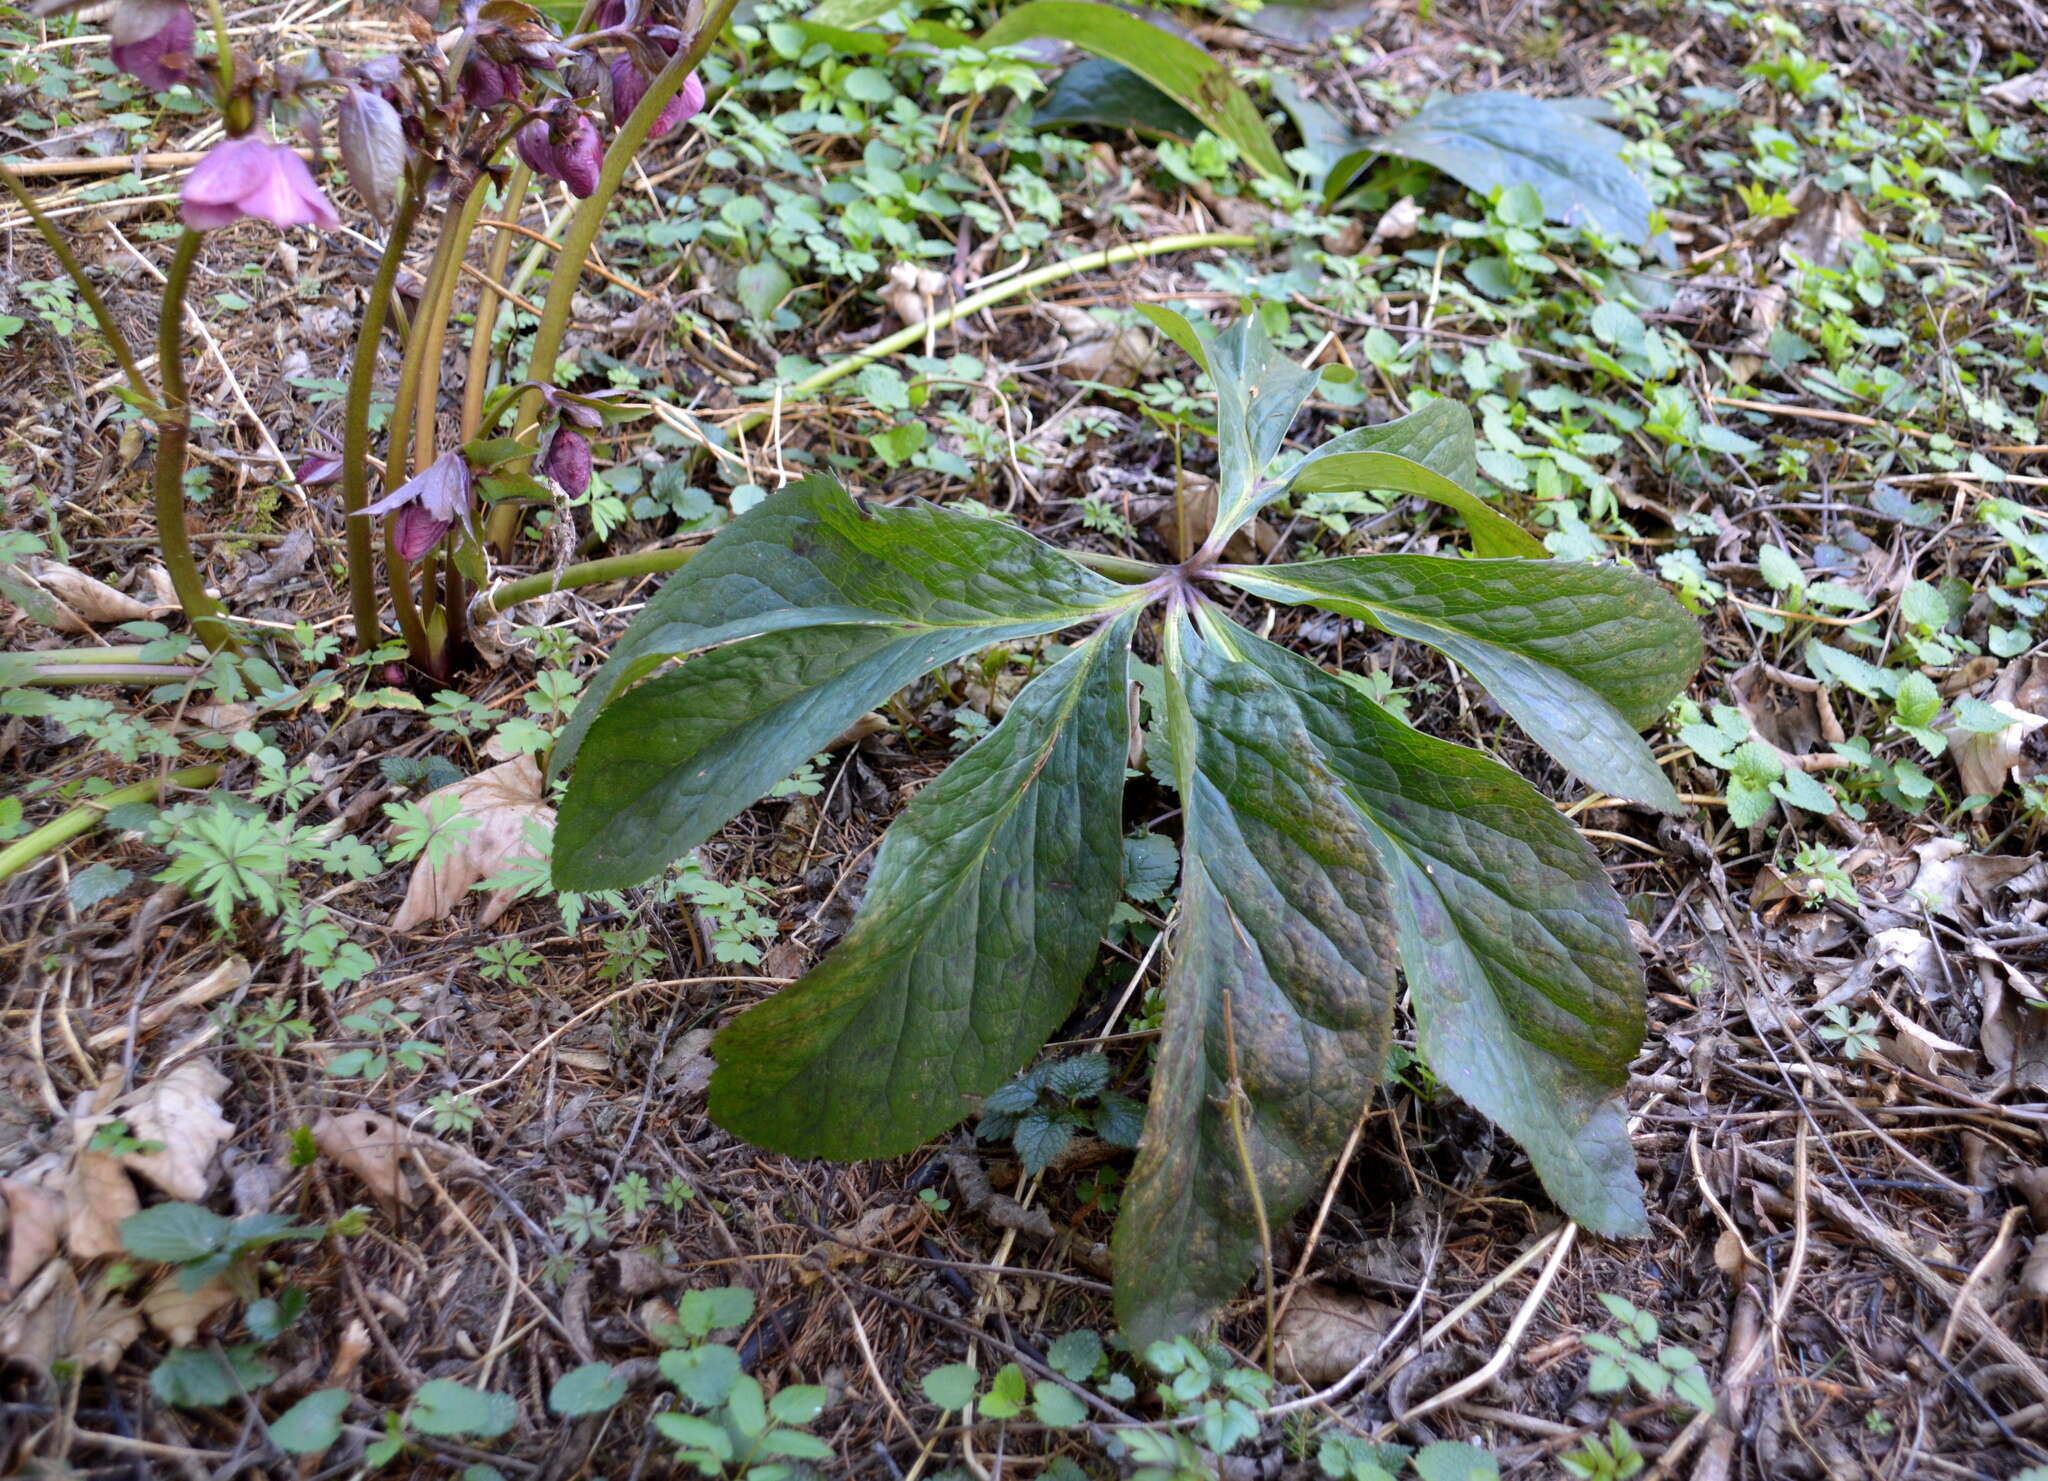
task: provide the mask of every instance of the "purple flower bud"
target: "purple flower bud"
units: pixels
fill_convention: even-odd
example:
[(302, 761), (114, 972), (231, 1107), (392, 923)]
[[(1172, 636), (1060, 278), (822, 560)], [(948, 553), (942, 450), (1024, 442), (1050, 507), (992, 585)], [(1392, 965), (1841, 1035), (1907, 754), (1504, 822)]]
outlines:
[(390, 533), (400, 558), (410, 564), (418, 561), (458, 523), (469, 529), (472, 473), (459, 450), (446, 453), (386, 497), (356, 512), (363, 515), (391, 515)]
[[(639, 104), (652, 82), (631, 57), (622, 55), (611, 63), (611, 121), (620, 126)], [(648, 138), (655, 139), (665, 137), (703, 109), (705, 98), (704, 86), (694, 69), (661, 110), (649, 131)]]
[(337, 136), (340, 157), (349, 179), (374, 216), (381, 221), (389, 219), (397, 190), (403, 177), (407, 153), (402, 122), (396, 109), (380, 95), (350, 86), (343, 93), (337, 109)]
[(332, 230), (341, 224), (337, 213), (319, 188), (305, 162), (288, 146), (272, 143), (254, 134), (245, 134), (217, 144), (191, 171), (182, 190), (181, 213), (186, 225), (199, 232), (224, 227), (248, 216), (282, 227), (313, 225)]
[(144, 87), (159, 93), (187, 79), (191, 70), (195, 25), (193, 16), (182, 0), (172, 4), (134, 3), (118, 6), (110, 18), (111, 59), (116, 67), (134, 76)]
[(462, 97), (469, 107), (480, 110), (489, 109), (519, 95), (524, 86), (524, 75), (516, 65), (495, 61), (479, 53), (473, 53), (459, 75), (459, 86)]
[(623, 25), (626, 20), (628, 7), (625, 0), (602, 0), (593, 18), (593, 30), (611, 30)]
[(548, 118), (538, 116), (521, 127), (514, 144), (521, 159), (538, 175), (562, 181), (576, 198), (587, 198), (596, 190), (603, 156), (603, 144), (594, 119), (578, 110)]
[(295, 480), (303, 487), (316, 487), (329, 485), (340, 479), (345, 464), (339, 456), (329, 453), (316, 453), (303, 458), (294, 469)]
[(566, 427), (559, 427), (554, 434), (542, 463), (542, 471), (572, 498), (579, 497), (588, 489), (593, 471), (593, 457), (590, 443), (579, 433)]

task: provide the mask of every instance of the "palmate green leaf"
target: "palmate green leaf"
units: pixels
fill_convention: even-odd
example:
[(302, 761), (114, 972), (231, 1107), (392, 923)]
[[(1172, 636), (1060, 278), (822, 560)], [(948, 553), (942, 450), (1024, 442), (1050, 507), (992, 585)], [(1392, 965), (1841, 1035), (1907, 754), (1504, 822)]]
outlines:
[(1644, 1033), (1643, 986), (1622, 908), (1593, 852), (1567, 820), (1523, 779), (1479, 752), (1424, 735), (1308, 660), (1232, 626), (1227, 633), (1233, 650), (1286, 690), (1321, 757), (1339, 779), (1347, 802), (1365, 822), (1392, 881), (1399, 949), (1426, 1061), (1446, 1084), (1516, 1138), (1557, 1204), (1586, 1226), (1606, 1235), (1641, 1231), (1644, 1213), (1618, 1097)]
[[(1258, 1215), (1243, 1169), (1250, 1162), (1267, 1218), (1283, 1221), (1313, 1195), (1384, 1065), (1397, 989), (1388, 880), (1369, 836), (1305, 730), (1285, 689), (1250, 664), (1231, 661), (1174, 614), (1168, 618), (1165, 658), (1169, 734), (1185, 813), (1180, 930), (1166, 992), (1166, 1015), (1147, 1123), (1113, 1243), (1118, 1318), (1136, 1346), (1191, 1330), (1242, 1286), (1258, 1236)], [(1232, 1047), (1240, 1087), (1234, 1128), (1231, 1095)]]
[(775, 631), (838, 625), (892, 625), (956, 628), (1024, 623), (1034, 635), (1072, 624), (1116, 604), (1125, 591), (1017, 528), (924, 504), (882, 510), (855, 502), (831, 477), (815, 476), (775, 492), (724, 528), (646, 604), (589, 682), (550, 759), (551, 773), (567, 767), (610, 696), (676, 656)]
[(813, 479), (772, 496), (727, 529), (650, 604), (603, 672), (623, 676), (676, 652), (723, 643), (595, 710), (609, 686), (595, 682), (577, 713), (594, 712), (556, 829), (553, 876), (558, 889), (589, 890), (639, 884), (700, 843), (836, 737), (856, 717), (929, 670), (995, 643), (1046, 634), (1132, 603), (1131, 592), (1085, 570), (1031, 537), (1004, 525), (921, 505), (891, 510), (863, 510), (828, 479)]
[(1256, 105), (1234, 81), (1227, 66), (1188, 41), (1114, 7), (1089, 0), (1030, 0), (1007, 11), (980, 39), (984, 47), (1008, 46), (1043, 36), (1065, 41), (1091, 54), (1128, 67), (1194, 114), (1210, 130), (1233, 143), (1253, 167), (1278, 180), (1292, 178)]
[(1502, 708), (1576, 776), (1607, 792), (1676, 813), (1682, 805), (1637, 731), (1655, 720), (1697, 669), (1703, 651), (1696, 624), (1661, 585), (1635, 572), (1587, 563), (1383, 555), (1220, 570), (1224, 579), (1267, 600), (1319, 606), (1435, 647), (1470, 672)]
[(1123, 857), (1121, 794), (1128, 739), (1127, 666), (1134, 612), (1106, 625), (1021, 691), (998, 727), (915, 798), (893, 825), (878, 856), (860, 912), (846, 938), (805, 978), (731, 1022), (717, 1039), (709, 1109), (719, 1125), (757, 1144), (791, 1154), (845, 1159), (900, 1154), (954, 1123), (1024, 1064), (1071, 1009), (1119, 895)]
[[(1363, 452), (1390, 453), (1420, 465), (1469, 490), (1477, 484), (1476, 440), (1470, 412), (1460, 403), (1443, 397), (1423, 402), (1395, 421), (1361, 427), (1340, 434), (1319, 446), (1296, 466), (1296, 477), (1327, 459)], [(1328, 491), (1351, 491), (1340, 487)]]
[(1127, 67), (1099, 57), (1087, 57), (1066, 69), (1032, 108), (1032, 128), (1051, 130), (1082, 124), (1133, 131), (1145, 137), (1168, 136), (1192, 141), (1204, 127), (1193, 114)]
[[(1483, 499), (1449, 477), (1413, 459), (1392, 452), (1365, 450), (1331, 453), (1327, 447), (1297, 469), (1286, 485), (1291, 493), (1389, 491), (1423, 498), (1447, 506), (1464, 518), (1475, 550), (1481, 557), (1517, 557), (1544, 561), (1549, 554), (1539, 540), (1491, 508)], [(1366, 433), (1381, 432), (1399, 423), (1359, 430)]]

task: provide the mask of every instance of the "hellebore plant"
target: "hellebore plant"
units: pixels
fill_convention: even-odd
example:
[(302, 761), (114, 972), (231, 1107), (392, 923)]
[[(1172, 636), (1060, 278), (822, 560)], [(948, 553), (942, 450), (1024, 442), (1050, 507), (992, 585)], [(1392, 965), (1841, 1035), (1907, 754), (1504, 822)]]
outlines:
[[(1674, 812), (1680, 803), (1639, 734), (1685, 686), (1702, 656), (1696, 625), (1660, 585), (1629, 569), (1558, 561), (1477, 497), (1470, 415), (1448, 400), (1332, 439), (1277, 480), (1266, 472), (1319, 376), (1279, 355), (1254, 320), (1208, 335), (1162, 309), (1151, 316), (1208, 371), (1217, 392), (1219, 514), (1203, 546), (1179, 567), (1070, 556), (1009, 525), (927, 505), (870, 508), (821, 476), (779, 491), (731, 523), (649, 602), (585, 692), (552, 762), (575, 766), (554, 837), (553, 882), (571, 891), (631, 886), (657, 876), (897, 689), (985, 647), (1091, 628), (1017, 695), (999, 726), (912, 801), (886, 835), (851, 930), (805, 978), (728, 1022), (715, 1042), (710, 1114), (727, 1130), (785, 1154), (846, 1159), (900, 1155), (959, 1121), (1024, 1065), (1073, 1010), (1121, 891), (1131, 647), (1141, 613), (1159, 606), (1160, 715), (1144, 742), (1181, 800), (1182, 889), (1151, 1103), (1113, 1244), (1118, 1313), (1138, 1343), (1195, 1328), (1244, 1284), (1270, 1229), (1312, 1197), (1385, 1066), (1404, 982), (1422, 1053), (1437, 1077), (1517, 1138), (1550, 1197), (1589, 1229), (1640, 1232), (1645, 1216), (1619, 1099), (1644, 1029), (1643, 989), (1623, 910), (1590, 848), (1544, 796), (1489, 756), (1421, 734), (1348, 682), (1231, 620), (1218, 596), (1312, 605), (1442, 651), (1570, 772), (1610, 794)], [(1239, 567), (1221, 560), (1230, 536), (1282, 495), (1366, 490), (1416, 494), (1462, 515), (1478, 559), (1403, 554)]]
[[(561, 182), (581, 202), (560, 246), (530, 363), (556, 364), (583, 265), (628, 163), (647, 139), (671, 133), (705, 106), (697, 67), (730, 16), (735, 0), (715, 0), (699, 26), (678, 0), (596, 0), (567, 36), (521, 0), (453, 0), (442, 15), (442, 35), (399, 54), (352, 61), (322, 50), (261, 66), (234, 54), (220, 0), (207, 0), (214, 52), (195, 57), (196, 22), (187, 0), (116, 0), (108, 21), (114, 62), (153, 90), (186, 83), (212, 99), (227, 133), (188, 174), (161, 306), (154, 387), (64, 237), (10, 171), (0, 178), (69, 272), (128, 380), (126, 398), (158, 425), (154, 499), (163, 559), (186, 615), (209, 648), (240, 650), (235, 628), (205, 589), (185, 527), (184, 484), (189, 416), (182, 358), (185, 299), (207, 236), (253, 220), (281, 230), (336, 230), (342, 218), (290, 136), (316, 148), (329, 121), (344, 174), (369, 213), (389, 226), (349, 367), (338, 454), (312, 453), (299, 466), (306, 488), (337, 483), (344, 508), (351, 607), (358, 650), (376, 652), (384, 636), (372, 533), (382, 521), (386, 591), (412, 663), (425, 679), (445, 682), (463, 651), (470, 594), (490, 575), (478, 513), (493, 503), (498, 548), (508, 548), (519, 507), (587, 490), (595, 461), (587, 433), (627, 414), (614, 400), (568, 395), (538, 381), (507, 383), (492, 349), (515, 222), (535, 177)], [(394, 413), (377, 461), (370, 426), (381, 342), (399, 270), (415, 234), (431, 221), (435, 237), (419, 304), (404, 334)], [(441, 366), (469, 250), (488, 198), (499, 215), (474, 308), (458, 438), (441, 442)], [(43, 13), (76, 7), (80, 0), (54, 0)]]

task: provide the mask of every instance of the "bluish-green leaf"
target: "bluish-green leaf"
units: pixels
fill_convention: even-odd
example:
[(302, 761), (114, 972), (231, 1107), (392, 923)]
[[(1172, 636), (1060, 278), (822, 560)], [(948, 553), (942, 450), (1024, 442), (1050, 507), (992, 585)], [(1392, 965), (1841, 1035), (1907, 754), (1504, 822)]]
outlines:
[[(1303, 726), (1286, 691), (1252, 664), (1232, 661), (1176, 616), (1169, 619), (1164, 660), (1169, 732), (1184, 813), (1181, 921), (1166, 990), (1166, 1013), (1148, 1119), (1112, 1245), (1119, 1319), (1137, 1346), (1195, 1329), (1245, 1282), (1258, 1241), (1258, 1220), (1244, 1169), (1248, 1158), (1269, 1219), (1282, 1222), (1314, 1194), (1384, 1066), (1396, 990), (1388, 881), (1369, 836)], [(1232, 1053), (1241, 1094), (1232, 1102)]]
[(593, 1362), (564, 1373), (552, 1386), (548, 1400), (550, 1410), (559, 1415), (574, 1417), (602, 1413), (614, 1407), (626, 1396), (626, 1385), (609, 1363)]
[(151, 1373), (150, 1384), (157, 1396), (168, 1404), (184, 1408), (204, 1408), (225, 1405), (272, 1382), (277, 1371), (259, 1356), (253, 1344), (242, 1344), (222, 1351), (197, 1347), (177, 1348), (166, 1354)]
[(1662, 585), (1636, 572), (1584, 563), (1383, 555), (1223, 570), (1224, 579), (1269, 600), (1317, 605), (1437, 648), (1469, 671), (1499, 704), (1565, 767), (1597, 788), (1673, 812), (1682, 805), (1636, 730), (1654, 721), (1697, 671), (1703, 652), (1696, 624)]
[(717, 1123), (755, 1143), (795, 1155), (853, 1158), (899, 1154), (955, 1123), (1030, 1058), (1072, 1007), (1118, 896), (1122, 865), (1122, 762), (1127, 748), (1126, 651), (1136, 617), (1111, 622), (1021, 691), (1000, 725), (918, 796), (892, 826), (877, 859), (863, 906), (849, 934), (811, 974), (730, 1023), (717, 1039), (709, 1106)]
[(1213, 132), (1231, 141), (1253, 167), (1278, 180), (1292, 178), (1257, 107), (1233, 79), (1227, 66), (1191, 43), (1137, 17), (1093, 0), (1030, 0), (1009, 10), (980, 39), (984, 47), (1008, 46), (1043, 36), (1064, 41), (1090, 53), (1130, 68), (1188, 110)]
[(1516, 1137), (1553, 1199), (1588, 1228), (1610, 1234), (1641, 1231), (1644, 1213), (1618, 1097), (1644, 1033), (1643, 985), (1621, 905), (1593, 852), (1566, 819), (1521, 778), (1480, 752), (1422, 735), (1343, 681), (1294, 654), (1233, 627), (1233, 647), (1288, 692), (1318, 752), (1369, 829), (1392, 880), (1399, 949), (1426, 1061), (1446, 1084)]
[(1563, 223), (1588, 222), (1605, 235), (1634, 245), (1648, 238), (1652, 205), (1647, 189), (1621, 157), (1628, 139), (1594, 119), (1585, 107), (1503, 92), (1480, 92), (1435, 100), (1392, 130), (1370, 141), (1371, 149), (1428, 163), (1481, 195), (1520, 184), (1533, 185), (1549, 219)]
[(1023, 636), (1056, 630), (1115, 605), (1126, 591), (1015, 527), (917, 502), (897, 509), (858, 504), (830, 477), (815, 476), (778, 491), (733, 521), (651, 598), (588, 684), (550, 759), (552, 771), (567, 766), (610, 696), (676, 656), (775, 631), (842, 625), (876, 625), (961, 630), (995, 625)]
[[(1394, 421), (1356, 428), (1338, 435), (1318, 447), (1296, 467), (1295, 478), (1327, 459), (1354, 453), (1370, 452), (1396, 455), (1423, 466), (1469, 491), (1477, 485), (1476, 441), (1470, 412), (1460, 403), (1443, 397), (1424, 402)], [(1325, 491), (1350, 492), (1358, 487), (1354, 481), (1349, 486)]]
[(426, 1435), (491, 1439), (507, 1433), (518, 1422), (518, 1404), (510, 1395), (477, 1390), (452, 1379), (433, 1379), (419, 1386), (407, 1417), (411, 1428)]
[(124, 1248), (136, 1257), (175, 1265), (199, 1260), (225, 1247), (233, 1227), (227, 1219), (194, 1203), (172, 1202), (140, 1211), (123, 1219), (118, 1229)]
[(1211, 552), (1220, 551), (1232, 535), (1280, 491), (1263, 483), (1265, 471), (1278, 453), (1295, 418), (1320, 379), (1320, 370), (1302, 367), (1273, 342), (1256, 315), (1248, 315), (1224, 329), (1204, 334), (1208, 370), (1217, 395), (1218, 507), (1213, 529), (1206, 543)]
[(319, 1456), (339, 1439), (342, 1418), (351, 1397), (346, 1389), (330, 1388), (308, 1394), (268, 1425), (269, 1438), (276, 1447), (292, 1455)]

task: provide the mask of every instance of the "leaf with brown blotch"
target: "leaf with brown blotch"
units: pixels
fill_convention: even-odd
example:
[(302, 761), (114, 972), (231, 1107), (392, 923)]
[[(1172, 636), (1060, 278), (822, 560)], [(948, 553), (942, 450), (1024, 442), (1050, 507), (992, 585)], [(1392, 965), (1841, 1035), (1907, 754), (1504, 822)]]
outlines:
[(392, 1215), (417, 1199), (418, 1191), (404, 1170), (404, 1159), (412, 1139), (401, 1125), (375, 1112), (356, 1110), (341, 1115), (325, 1114), (312, 1127), (313, 1140), (320, 1153), (356, 1176)]
[[(444, 852), (431, 848), (416, 861), (405, 898), (390, 923), (392, 931), (406, 932), (449, 915), (472, 886), (499, 873), (513, 860), (538, 857), (525, 832), (529, 820), (553, 828), (555, 810), (543, 801), (543, 776), (532, 756), (521, 755), (431, 793), (427, 799), (452, 796), (460, 803), (456, 816), (466, 827), (451, 838)], [(478, 918), (478, 926), (489, 926), (510, 906), (514, 891), (493, 891)]]
[(116, 1102), (137, 1141), (160, 1144), (161, 1150), (123, 1155), (121, 1162), (130, 1171), (144, 1177), (174, 1199), (190, 1202), (203, 1200), (212, 1182), (211, 1166), (218, 1148), (236, 1129), (221, 1115), (220, 1097), (230, 1085), (225, 1076), (204, 1060), (187, 1060)]

